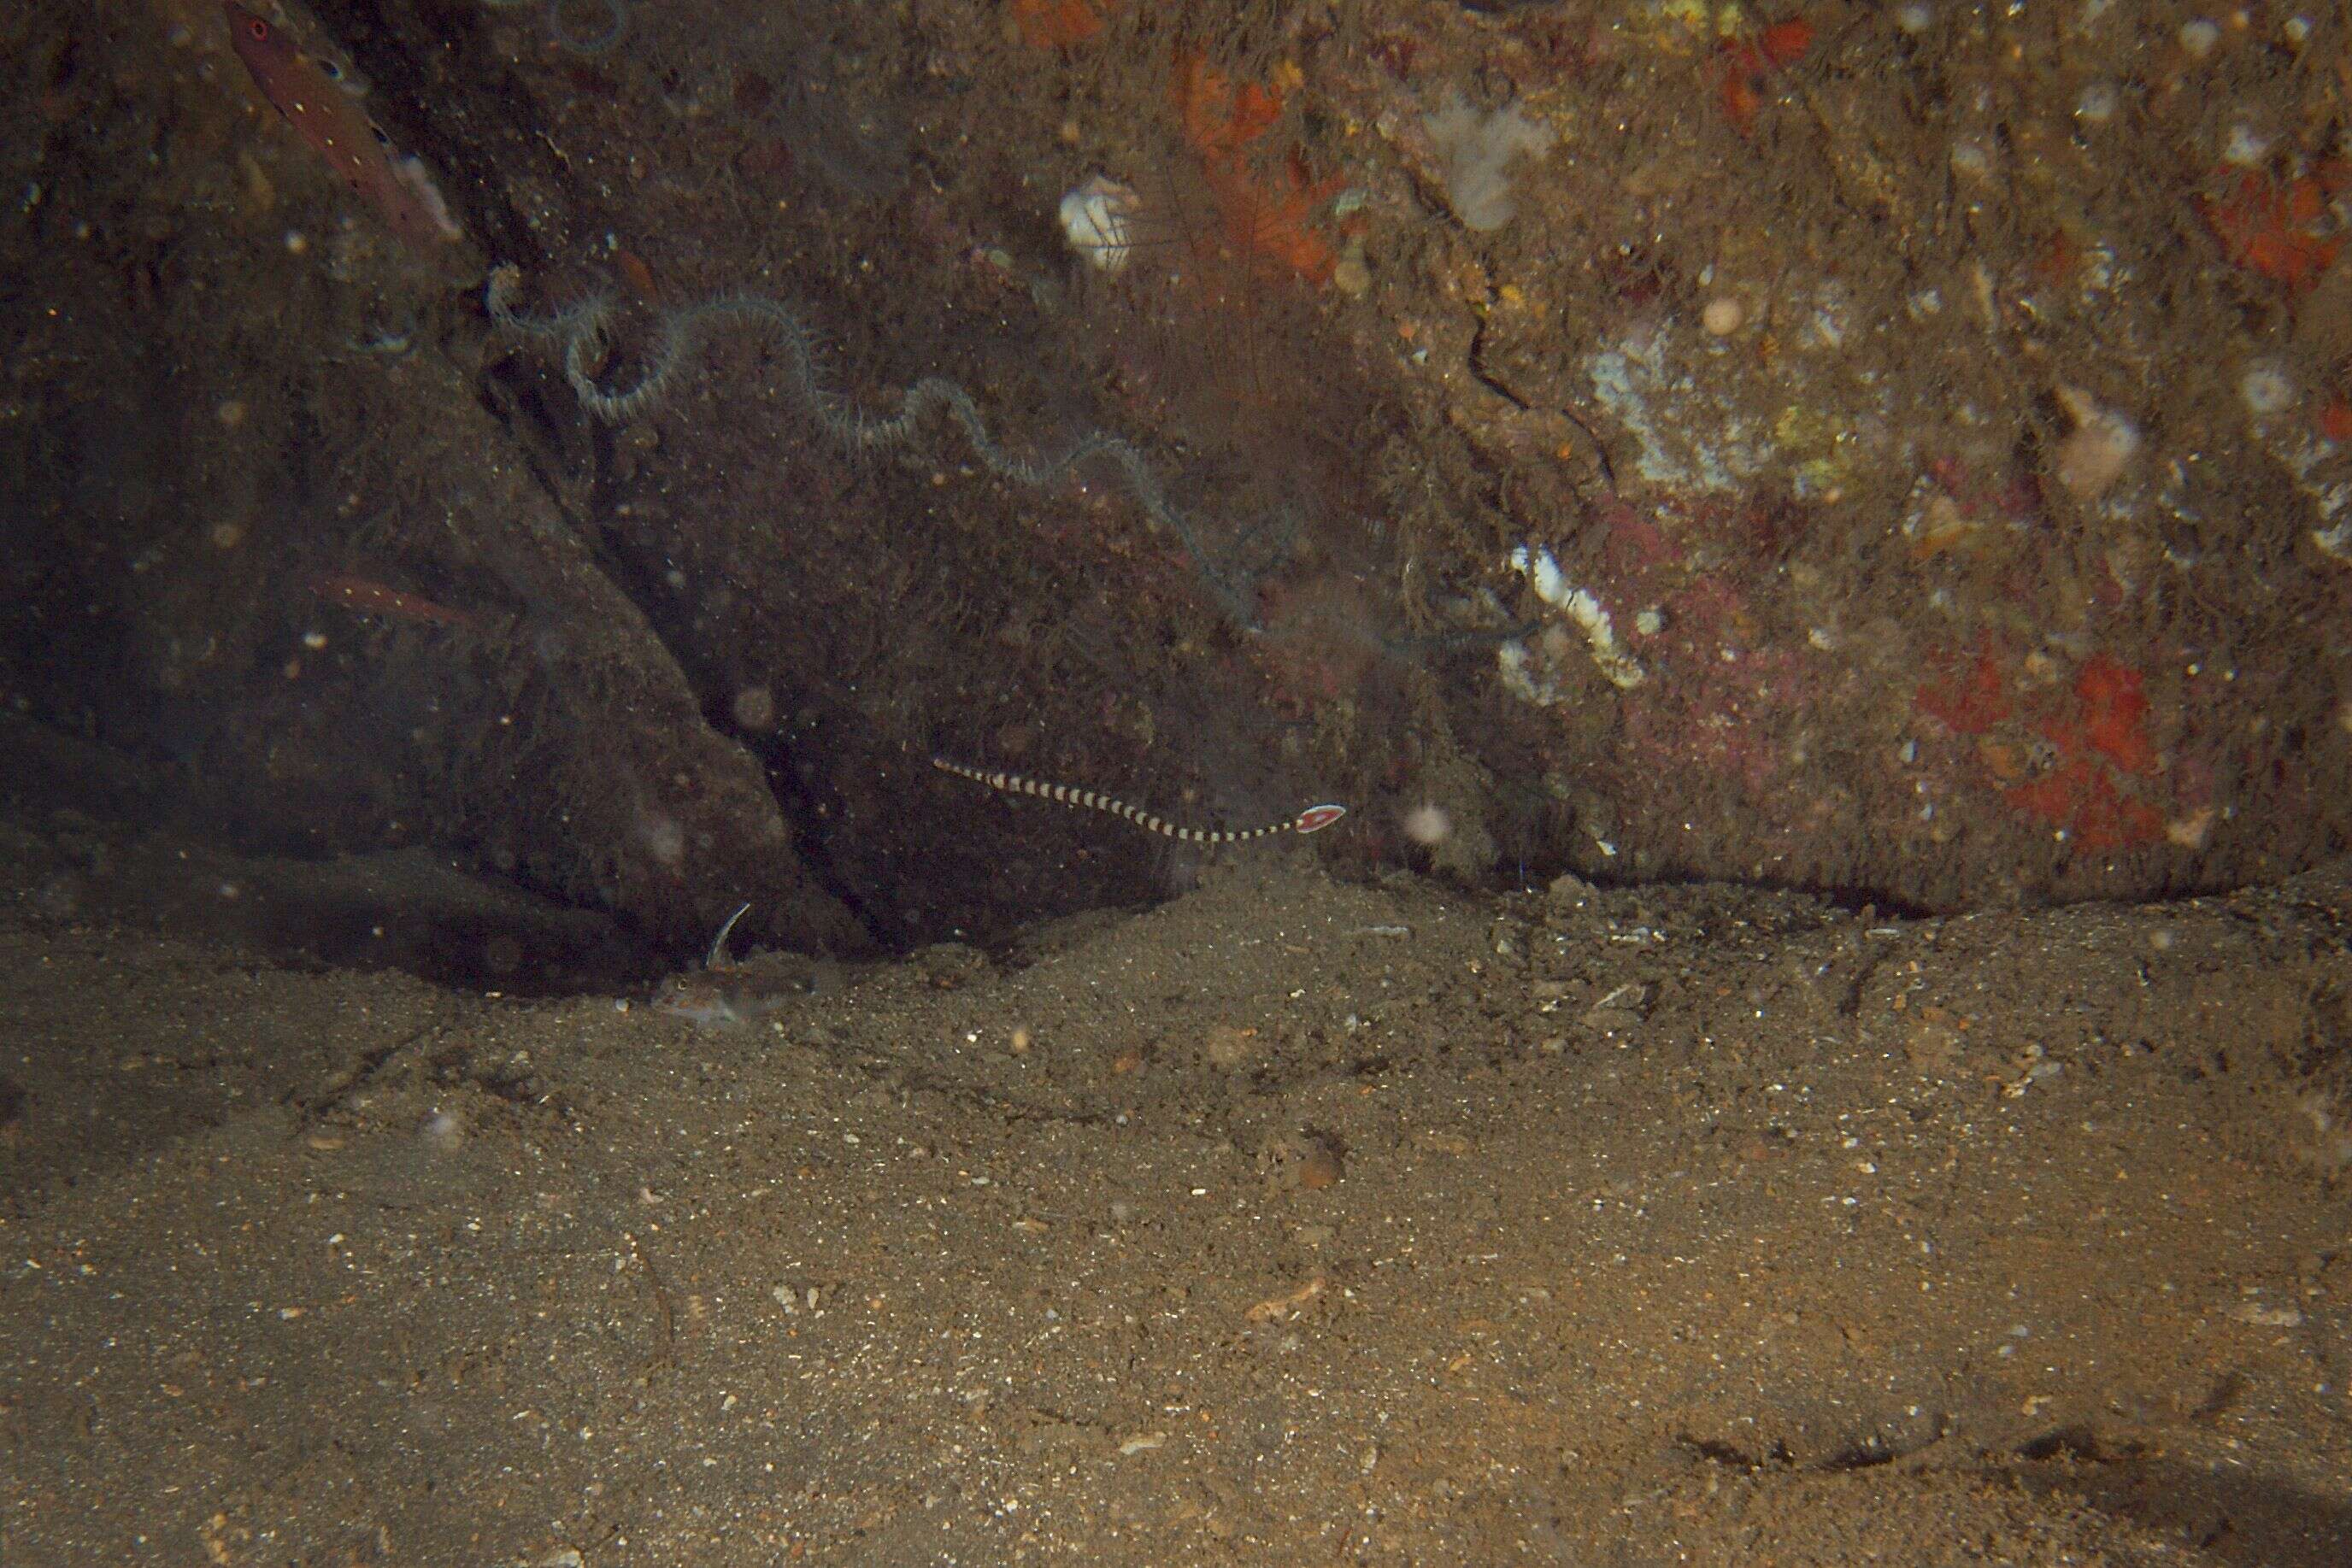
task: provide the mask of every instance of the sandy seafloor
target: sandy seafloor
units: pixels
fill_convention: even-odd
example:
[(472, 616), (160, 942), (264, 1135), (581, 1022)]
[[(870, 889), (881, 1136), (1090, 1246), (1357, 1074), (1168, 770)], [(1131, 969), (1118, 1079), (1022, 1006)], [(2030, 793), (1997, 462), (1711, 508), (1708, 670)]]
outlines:
[(2347, 1205), (2345, 877), (2175, 904), (1909, 920), (1756, 891), (1545, 889), (1496, 901), (1412, 880), (1343, 886), (1298, 860), (1238, 858), (1168, 907), (1062, 923), (1003, 953), (938, 947), (888, 967), (805, 971), (757, 1025), (698, 1030), (635, 998), (512, 999), (301, 959), (147, 905), (161, 883), (60, 831), (14, 830), (1, 921), (0, 1552), (9, 1568), (104, 1563), (588, 1564), (1370, 1562), (2342, 1563), (2352, 1559), (2352, 1207)]

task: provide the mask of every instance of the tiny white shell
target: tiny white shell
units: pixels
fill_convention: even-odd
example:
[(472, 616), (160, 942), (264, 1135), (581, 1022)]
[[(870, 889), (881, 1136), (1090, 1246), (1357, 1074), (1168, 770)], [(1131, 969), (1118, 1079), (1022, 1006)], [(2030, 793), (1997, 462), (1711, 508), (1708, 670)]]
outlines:
[(1098, 172), (1068, 192), (1060, 203), (1059, 215), (1065, 233), (1073, 249), (1094, 267), (1108, 273), (1118, 273), (1130, 260), (1134, 242), (1133, 221), (1142, 205), (1139, 193)]

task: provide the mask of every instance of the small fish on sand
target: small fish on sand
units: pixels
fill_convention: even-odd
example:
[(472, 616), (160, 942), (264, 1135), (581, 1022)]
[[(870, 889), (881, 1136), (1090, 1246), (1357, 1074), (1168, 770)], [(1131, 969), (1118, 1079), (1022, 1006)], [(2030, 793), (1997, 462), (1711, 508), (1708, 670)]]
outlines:
[(751, 904), (740, 904), (721, 926), (702, 966), (665, 981), (652, 1000), (654, 1009), (708, 1030), (756, 1023), (810, 994), (832, 989), (842, 979), (835, 968), (825, 961), (793, 953), (761, 953), (742, 961), (731, 957), (727, 949), (728, 938)]

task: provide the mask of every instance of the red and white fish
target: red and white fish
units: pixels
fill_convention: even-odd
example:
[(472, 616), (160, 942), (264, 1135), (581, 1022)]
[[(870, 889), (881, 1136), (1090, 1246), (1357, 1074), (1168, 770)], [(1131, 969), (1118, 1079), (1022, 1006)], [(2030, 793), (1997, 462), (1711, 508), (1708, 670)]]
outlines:
[(368, 578), (343, 572), (328, 572), (313, 578), (309, 585), (313, 594), (359, 613), (480, 632), (488, 629), (482, 617), (469, 612), (447, 606)]
[(301, 136), (403, 241), (425, 255), (465, 237), (423, 162), (401, 153), (325, 64), (298, 48), (287, 34), (234, 0), (223, 0), (234, 47), (261, 91)]

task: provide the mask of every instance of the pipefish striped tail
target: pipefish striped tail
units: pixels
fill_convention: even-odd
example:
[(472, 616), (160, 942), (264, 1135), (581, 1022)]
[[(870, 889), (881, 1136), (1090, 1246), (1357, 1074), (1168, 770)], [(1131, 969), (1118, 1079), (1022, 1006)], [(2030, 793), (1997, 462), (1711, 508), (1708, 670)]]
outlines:
[(1205, 830), (1172, 823), (1133, 804), (1093, 791), (1001, 771), (990, 771), (938, 756), (930, 758), (934, 768), (1006, 793), (1024, 794), (1122, 817), (1147, 831), (1182, 841), (1213, 844), (1253, 841), (1285, 833), (1307, 834), (1332, 825), (1347, 814), (1346, 807), (1331, 803), (1314, 805), (1282, 821), (1245, 831)]
[(639, 380), (625, 390), (608, 391), (595, 377), (611, 342), (612, 300), (601, 295), (545, 317), (526, 316), (513, 308), (520, 270), (508, 263), (492, 269), (485, 293), (486, 308), (498, 327), (560, 347), (564, 377), (591, 414), (608, 423), (625, 423), (659, 403), (699, 345), (740, 331), (758, 333), (777, 345), (788, 392), (811, 421), (833, 443), (854, 451), (882, 452), (910, 445), (929, 416), (941, 413), (959, 429), (977, 460), (993, 476), (1031, 489), (1046, 490), (1093, 458), (1107, 463), (1151, 523), (1173, 534), (1227, 614), (1247, 631), (1259, 629), (1252, 596), (1227, 580), (1201, 542), (1200, 531), (1170, 497), (1163, 481), (1141, 451), (1122, 436), (1089, 429), (1055, 452), (1022, 458), (997, 443), (976, 402), (961, 385), (942, 376), (923, 377), (903, 391), (896, 414), (879, 416), (833, 392), (825, 384), (817, 340), (804, 321), (784, 304), (765, 295), (733, 292), (662, 314), (660, 337)]

